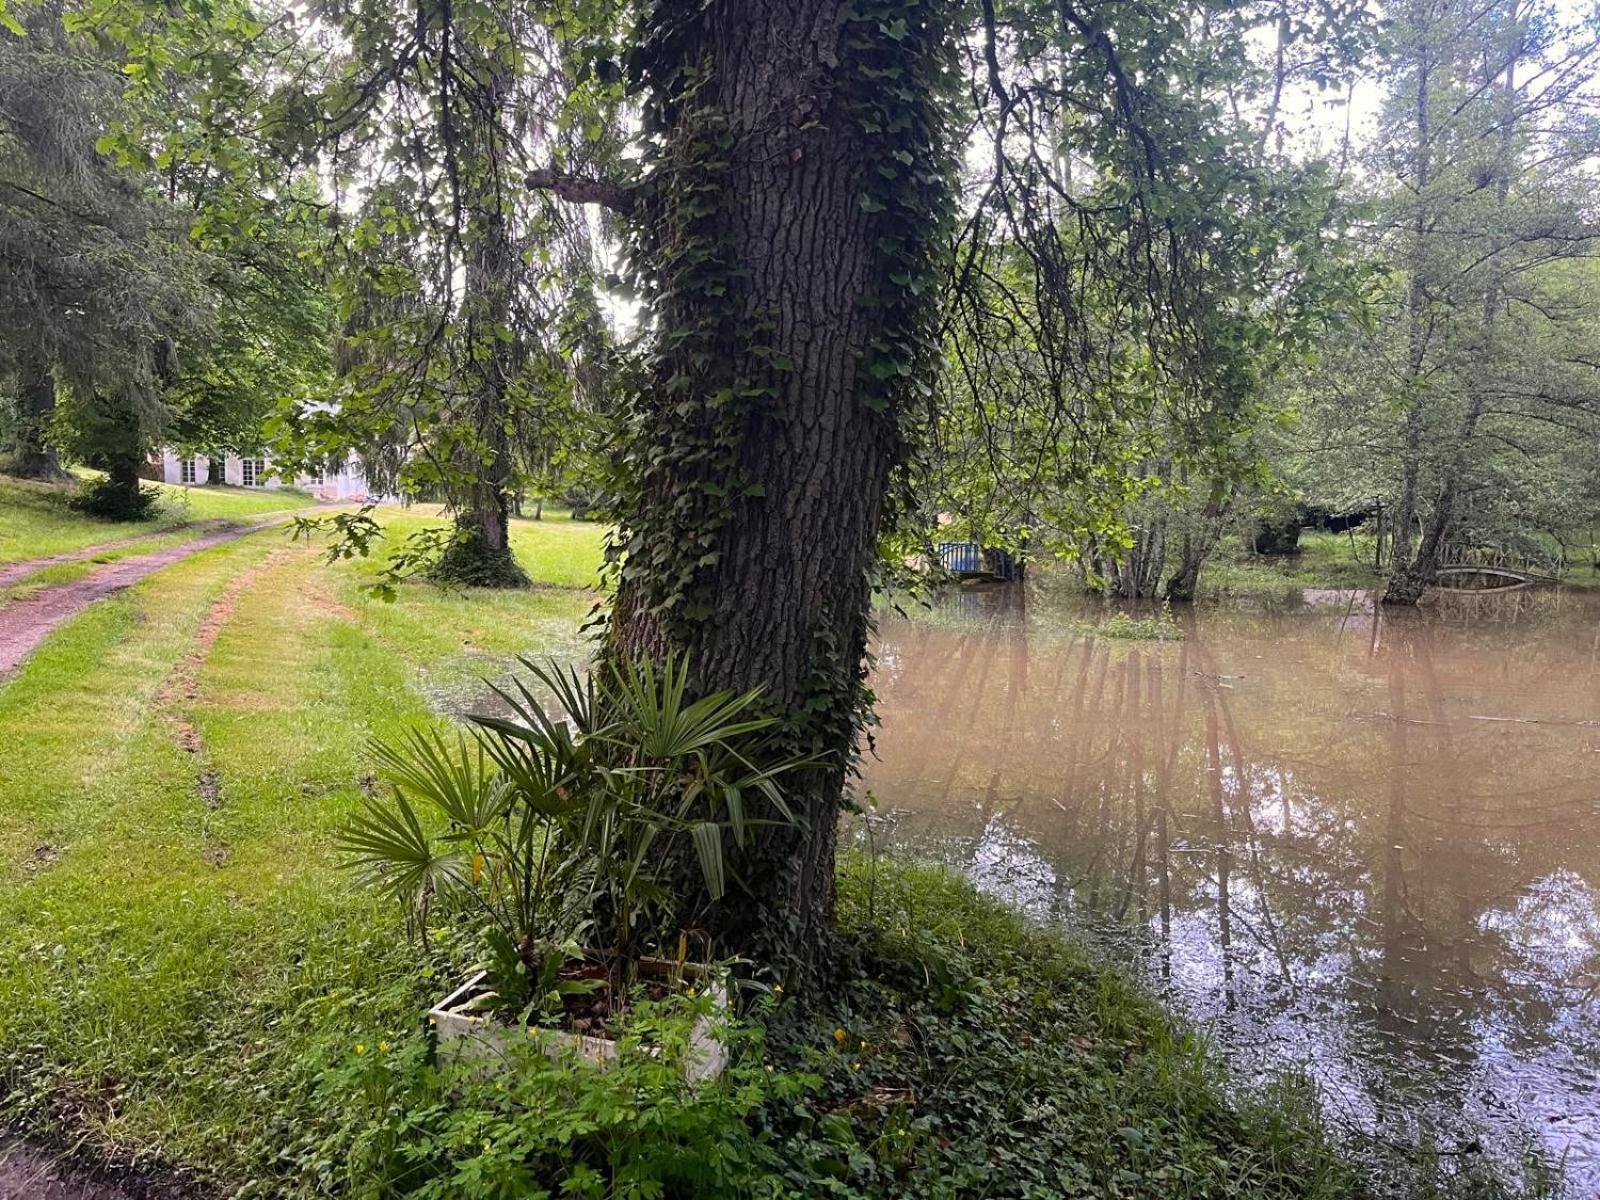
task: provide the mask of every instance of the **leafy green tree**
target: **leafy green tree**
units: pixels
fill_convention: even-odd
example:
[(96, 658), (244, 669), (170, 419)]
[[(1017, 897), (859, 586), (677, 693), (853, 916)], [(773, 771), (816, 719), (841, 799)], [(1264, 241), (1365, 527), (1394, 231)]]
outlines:
[[(1358, 13), (1336, 15), (1318, 5), (1274, 4), (1216, 9), (1203, 5), (1169, 15), (1115, 56), (1126, 74), (1152, 82), (1112, 93), (1143, 137), (1125, 150), (1105, 144), (1103, 121), (1081, 99), (1097, 61), (1052, 53), (1048, 26), (1022, 9), (986, 9), (989, 97), (979, 115), (994, 147), (972, 184), (978, 196), (956, 264), (943, 391), (935, 422), (932, 512), (954, 513), (972, 536), (1063, 553), (1079, 561), (1092, 583), (1130, 597), (1158, 595), (1192, 600), (1200, 568), (1240, 501), (1265, 485), (1255, 432), (1270, 416), (1269, 382), (1281, 367), (1309, 350), (1351, 301), (1352, 274), (1336, 246), (1345, 215), (1326, 164), (1295, 164), (1282, 149), (1280, 103), (1286, 88), (1327, 84), (1346, 74), (1367, 30)], [(1020, 73), (1017, 58), (1048, 66)]]
[[(1597, 143), (1589, 113), (1600, 38), (1592, 26), (1564, 27), (1554, 15), (1518, 0), (1479, 4), (1430, 0), (1394, 8), (1386, 108), (1368, 166), (1376, 196), (1364, 242), (1383, 272), (1370, 333), (1331, 348), (1322, 368), (1303, 381), (1306, 433), (1294, 470), (1313, 487), (1358, 479), (1360, 492), (1381, 506), (1391, 565), (1386, 602), (1415, 604), (1452, 546), (1531, 535), (1529, 489), (1543, 488), (1572, 445), (1593, 448), (1600, 423), (1600, 377), (1592, 262), (1600, 229), (1593, 219), (1590, 168)], [(1563, 470), (1568, 495), (1582, 489), (1578, 478)]]
[(23, 31), (0, 30), (0, 334), (0, 371), (10, 376), (21, 404), (9, 468), (21, 474), (47, 477), (58, 473), (57, 446), (109, 471), (109, 487), (103, 498), (110, 514), (138, 511), (138, 471), (167, 423), (165, 387), (175, 371), (174, 346), (204, 328), (209, 319), (205, 259), (189, 242), (184, 215), (149, 191), (143, 178), (115, 162), (102, 148), (108, 114), (117, 112), (122, 94), (117, 62), (67, 28), (71, 10), (49, 3), (14, 8), (12, 18)]
[(456, 531), (435, 571), (457, 581), (494, 586), (527, 582), (510, 551), (507, 518), (518, 497), (543, 478), (579, 429), (580, 376), (597, 366), (591, 347), (568, 336), (592, 302), (593, 255), (587, 219), (523, 185), (529, 145), (539, 146), (543, 161), (591, 159), (607, 152), (605, 122), (570, 119), (571, 112), (597, 113), (613, 88), (571, 55), (542, 12), (457, 4), (392, 5), (333, 2), (315, 9), (347, 42), (331, 82), (307, 93), (316, 115), (301, 136), (334, 176), (339, 227), (331, 258), (342, 333), (337, 406), (289, 425), (302, 454), (319, 458), (354, 445), (405, 490), (442, 496), (456, 512)]

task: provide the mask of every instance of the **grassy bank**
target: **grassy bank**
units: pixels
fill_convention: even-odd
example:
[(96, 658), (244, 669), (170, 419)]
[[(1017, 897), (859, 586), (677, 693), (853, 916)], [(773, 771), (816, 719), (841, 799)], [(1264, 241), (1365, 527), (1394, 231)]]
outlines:
[[(1202, 570), (1200, 587), (1202, 599), (1246, 595), (1279, 595), (1298, 589), (1374, 589), (1384, 587), (1386, 572), (1375, 571), (1372, 566), (1375, 550), (1373, 536), (1358, 532), (1353, 539), (1349, 535), (1307, 531), (1302, 534), (1299, 554), (1286, 556), (1254, 556), (1245, 553), (1236, 539), (1229, 538)], [(1578, 588), (1600, 587), (1600, 570), (1587, 563), (1573, 563), (1561, 579), (1564, 586)]]
[(1200, 589), (1202, 598), (1260, 594), (1279, 595), (1298, 589), (1381, 588), (1385, 576), (1372, 569), (1372, 537), (1358, 534), (1353, 545), (1348, 536), (1308, 531), (1302, 534), (1299, 554), (1286, 556), (1256, 556), (1245, 553), (1235, 538), (1228, 538), (1201, 572)]
[(162, 484), (146, 484), (161, 491), (163, 500), (152, 519), (136, 522), (108, 522), (73, 511), (68, 504), (76, 489), (69, 485), (47, 485), (0, 476), (0, 564), (70, 552), (202, 521), (221, 520), (242, 524), (263, 514), (305, 507), (315, 502), (309, 494), (291, 489), (248, 489), (222, 486), (186, 487)]

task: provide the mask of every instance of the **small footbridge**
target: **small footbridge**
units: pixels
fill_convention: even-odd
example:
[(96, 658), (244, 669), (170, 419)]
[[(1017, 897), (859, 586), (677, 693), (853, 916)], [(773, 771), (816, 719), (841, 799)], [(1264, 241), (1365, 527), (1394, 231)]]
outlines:
[(1518, 591), (1560, 584), (1559, 567), (1552, 571), (1551, 564), (1512, 557), (1500, 552), (1480, 549), (1463, 549), (1447, 555), (1445, 561), (1435, 572), (1433, 586), (1436, 591), (1480, 594)]
[(1014, 582), (1022, 579), (1022, 566), (1008, 551), (983, 546), (975, 542), (944, 542), (937, 545), (937, 553), (941, 565), (947, 573), (959, 580), (981, 582)]

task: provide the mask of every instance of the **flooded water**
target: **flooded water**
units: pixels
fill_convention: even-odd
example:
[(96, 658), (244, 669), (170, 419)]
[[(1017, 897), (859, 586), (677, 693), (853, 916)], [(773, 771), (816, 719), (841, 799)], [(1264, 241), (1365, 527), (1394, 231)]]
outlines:
[(1571, 1196), (1600, 1196), (1600, 595), (1529, 593), (1500, 598), (1446, 597), (1423, 612), (1383, 613), (1364, 592), (1306, 592), (1285, 603), (1210, 607), (1182, 616), (1184, 640), (1160, 645), (1076, 633), (1097, 610), (1040, 587), (947, 591), (933, 610), (881, 621), (875, 682), (882, 725), (863, 782), (879, 802), (878, 836), (957, 863), (987, 889), (1046, 919), (1066, 918), (1135, 967), (1248, 1070), (1302, 1065), (1322, 1084), (1332, 1116), (1401, 1151), (1427, 1132), (1453, 1162), (1484, 1153), (1512, 1168), (1529, 1144), (1564, 1164)]

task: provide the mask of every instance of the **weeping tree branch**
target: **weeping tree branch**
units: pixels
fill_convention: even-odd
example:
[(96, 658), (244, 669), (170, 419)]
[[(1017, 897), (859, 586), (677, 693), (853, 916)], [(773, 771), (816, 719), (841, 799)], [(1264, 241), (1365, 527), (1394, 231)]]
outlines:
[(631, 188), (610, 180), (548, 169), (533, 169), (525, 177), (524, 182), (530, 189), (548, 191), (560, 198), (576, 204), (597, 204), (624, 216), (631, 215), (635, 208), (635, 194)]

